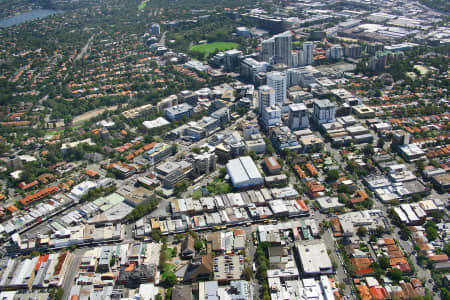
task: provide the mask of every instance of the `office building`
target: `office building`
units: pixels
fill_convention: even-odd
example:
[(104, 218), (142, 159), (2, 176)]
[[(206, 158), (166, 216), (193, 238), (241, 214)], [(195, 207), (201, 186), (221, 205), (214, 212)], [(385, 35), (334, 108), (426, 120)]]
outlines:
[(224, 70), (227, 71), (231, 71), (235, 69), (235, 68), (239, 66), (239, 59), (242, 55), (242, 51), (234, 49), (223, 52), (225, 53), (224, 54)]
[(307, 42), (303, 43), (303, 65), (312, 65), (313, 61), (313, 58), (314, 46), (313, 42)]
[(173, 154), (173, 150), (172, 146), (169, 145), (164, 143), (155, 143), (153, 147), (143, 154), (145, 158), (149, 160), (151, 165), (153, 165), (158, 163), (164, 159), (172, 155)]
[(193, 107), (190, 105), (186, 103), (182, 103), (182, 104), (177, 105), (167, 108), (164, 110), (165, 116), (167, 119), (171, 121), (180, 120), (186, 117), (186, 118), (190, 118), (193, 113)]
[(249, 28), (247, 27), (237, 27), (236, 30), (236, 34), (239, 36), (247, 37), (247, 38), (251, 37), (251, 32)]
[(272, 88), (266, 85), (259, 87), (258, 92), (259, 109), (259, 113), (262, 114), (264, 108), (267, 107), (274, 106), (275, 104), (275, 90)]
[(328, 123), (335, 122), (335, 111), (336, 113), (335, 105), (327, 99), (323, 99), (325, 100), (315, 100), (313, 103), (313, 120), (318, 124), (323, 124)]
[(216, 164), (217, 158), (215, 154), (213, 153), (207, 153), (203, 154), (200, 154), (194, 155), (192, 163), (193, 173), (193, 175), (197, 177), (204, 174), (208, 174), (216, 170)]
[(297, 130), (307, 128), (309, 127), (309, 121), (307, 109), (304, 103), (297, 103), (289, 105), (288, 125), (291, 130)]
[(283, 104), (286, 98), (287, 81), (287, 77), (285, 73), (275, 71), (267, 73), (267, 85), (273, 89), (274, 89), (275, 93), (275, 105), (280, 106), (280, 108)]
[(246, 58), (241, 62), (240, 69), (240, 76), (245, 79), (252, 82), (255, 82), (256, 77), (258, 73), (262, 72), (266, 72), (269, 65), (269, 63), (264, 61), (261, 62), (256, 60), (252, 58)]

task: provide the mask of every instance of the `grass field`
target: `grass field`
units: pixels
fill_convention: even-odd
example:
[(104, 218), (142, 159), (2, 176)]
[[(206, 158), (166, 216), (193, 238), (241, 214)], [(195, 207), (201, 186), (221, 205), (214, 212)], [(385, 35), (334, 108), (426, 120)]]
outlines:
[(141, 11), (146, 7), (147, 3), (148, 1), (149, 3), (149, 0), (146, 0), (142, 1), (138, 7), (139, 10)]
[(233, 49), (238, 47), (238, 43), (228, 42), (215, 42), (211, 43), (191, 46), (189, 50), (201, 52), (206, 56), (214, 52), (217, 48), (217, 50), (222, 51)]

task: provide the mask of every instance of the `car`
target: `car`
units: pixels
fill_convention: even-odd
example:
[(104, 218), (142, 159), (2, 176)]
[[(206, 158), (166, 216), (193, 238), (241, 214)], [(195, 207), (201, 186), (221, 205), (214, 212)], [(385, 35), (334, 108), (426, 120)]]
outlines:
[(433, 283), (433, 279), (430, 278), (428, 281), (431, 285)]

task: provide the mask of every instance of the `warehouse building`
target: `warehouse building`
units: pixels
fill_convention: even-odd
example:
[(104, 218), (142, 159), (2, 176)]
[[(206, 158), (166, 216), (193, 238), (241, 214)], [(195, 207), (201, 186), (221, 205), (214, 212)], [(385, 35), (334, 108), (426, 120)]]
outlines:
[(227, 172), (235, 189), (244, 189), (262, 186), (264, 184), (264, 180), (252, 159), (248, 156), (244, 156), (229, 161), (226, 166)]

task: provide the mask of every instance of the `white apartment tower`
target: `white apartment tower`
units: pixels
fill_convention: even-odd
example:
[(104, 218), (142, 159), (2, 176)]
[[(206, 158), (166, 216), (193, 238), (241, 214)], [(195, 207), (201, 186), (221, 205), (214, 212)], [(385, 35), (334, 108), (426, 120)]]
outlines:
[(275, 54), (275, 39), (271, 38), (262, 42), (261, 59), (261, 60), (265, 62), (270, 63), (272, 58)]
[(275, 36), (275, 55), (277, 58), (277, 63), (282, 63), (290, 67), (292, 66), (292, 35), (290, 31), (286, 31)]
[(292, 64), (292, 36), (290, 31), (287, 31), (276, 35), (269, 39), (262, 42), (261, 60), (270, 63), (281, 63), (286, 65), (291, 68)]
[(283, 105), (286, 98), (287, 82), (287, 77), (285, 73), (279, 72), (277, 71), (267, 72), (267, 85), (273, 89), (274, 89), (275, 93), (275, 105), (279, 106), (280, 107)]
[(343, 48), (339, 45), (334, 45), (336, 46), (332, 46), (329, 50), (329, 57), (334, 60), (340, 60), (342, 58), (343, 54)]
[(258, 93), (259, 108), (259, 112), (260, 116), (262, 114), (265, 107), (275, 106), (275, 90), (267, 85), (259, 86)]

